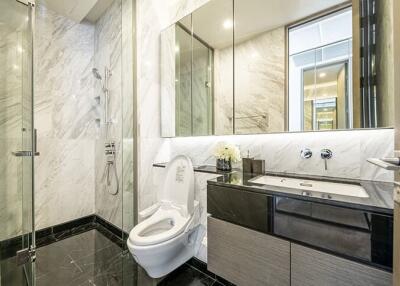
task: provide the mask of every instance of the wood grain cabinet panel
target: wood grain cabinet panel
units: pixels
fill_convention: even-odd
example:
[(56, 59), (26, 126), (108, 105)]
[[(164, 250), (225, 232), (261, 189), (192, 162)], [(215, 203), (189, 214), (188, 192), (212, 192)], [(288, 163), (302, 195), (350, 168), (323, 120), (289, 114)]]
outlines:
[(291, 246), (291, 286), (377, 286), (392, 286), (392, 274), (387, 272), (348, 260), (318, 251), (292, 243)]
[(283, 286), (290, 285), (290, 243), (286, 241), (271, 236), (210, 217), (208, 220), (208, 269), (218, 275), (237, 285), (256, 286), (260, 285)]

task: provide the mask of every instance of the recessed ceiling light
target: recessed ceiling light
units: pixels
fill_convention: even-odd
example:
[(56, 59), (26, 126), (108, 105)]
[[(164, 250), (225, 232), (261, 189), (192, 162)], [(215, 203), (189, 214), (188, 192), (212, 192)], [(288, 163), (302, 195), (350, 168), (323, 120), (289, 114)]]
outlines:
[(327, 74), (325, 72), (321, 72), (320, 74), (319, 72), (319, 77), (322, 78), (326, 77)]
[(251, 55), (252, 58), (255, 59), (259, 57), (259, 55), (255, 50)]
[(224, 30), (225, 29), (229, 29), (233, 28), (233, 21), (230, 19), (226, 19), (223, 23)]

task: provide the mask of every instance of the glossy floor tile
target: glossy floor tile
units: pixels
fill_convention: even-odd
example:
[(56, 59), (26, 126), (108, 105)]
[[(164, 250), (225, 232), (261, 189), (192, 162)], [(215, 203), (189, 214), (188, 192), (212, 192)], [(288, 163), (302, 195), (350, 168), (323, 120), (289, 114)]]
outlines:
[[(222, 282), (217, 280), (215, 275), (206, 271), (200, 271), (192, 265), (185, 264), (162, 279), (151, 279), (142, 268), (136, 264), (130, 253), (121, 247), (121, 242), (117, 240), (105, 230), (100, 228), (87, 231), (62, 240), (57, 241), (37, 249), (36, 270), (36, 286), (43, 286), (148, 286), (195, 286), (199, 285), (214, 286), (223, 286)], [(23, 267), (16, 267), (15, 256), (1, 261), (1, 286), (25, 286)]]
[[(124, 280), (131, 280), (134, 275), (134, 271), (133, 267), (135, 263), (128, 253), (123, 251), (119, 246), (107, 238), (97, 230), (90, 230), (90, 231), (62, 240), (38, 249), (37, 251), (36, 274), (36, 282), (38, 286), (63, 285), (69, 286), (70, 285), (124, 285)], [(130, 270), (124, 272), (123, 269)], [(134, 284), (125, 284), (129, 286)]]

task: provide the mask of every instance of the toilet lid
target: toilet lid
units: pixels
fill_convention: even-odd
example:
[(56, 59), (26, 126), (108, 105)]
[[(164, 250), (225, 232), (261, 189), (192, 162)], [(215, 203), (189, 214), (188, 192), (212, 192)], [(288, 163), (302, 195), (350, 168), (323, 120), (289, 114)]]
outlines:
[(159, 190), (159, 200), (163, 202), (168, 202), (180, 208), (183, 216), (188, 217), (193, 214), (194, 202), (194, 172), (192, 163), (189, 157), (182, 155), (177, 156), (167, 164), (166, 171), (165, 179), (164, 183)]
[(178, 210), (174, 209), (160, 209), (149, 218), (140, 223), (131, 230), (129, 237), (130, 241), (135, 245), (143, 246), (148, 245), (158, 244), (173, 238), (184, 232), (185, 229), (190, 219), (182, 216)]

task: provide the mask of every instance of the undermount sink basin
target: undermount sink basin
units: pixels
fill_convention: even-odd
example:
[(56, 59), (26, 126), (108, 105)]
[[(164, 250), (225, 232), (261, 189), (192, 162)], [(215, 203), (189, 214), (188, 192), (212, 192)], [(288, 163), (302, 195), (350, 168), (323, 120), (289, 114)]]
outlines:
[(264, 185), (282, 187), (292, 189), (301, 190), (305, 191), (301, 194), (311, 196), (311, 192), (317, 192), (327, 194), (332, 194), (344, 196), (348, 196), (362, 198), (367, 198), (370, 196), (368, 194), (362, 186), (355, 184), (338, 183), (325, 181), (302, 179), (285, 177), (273, 176), (267, 176), (258, 177), (250, 180), (250, 182)]

